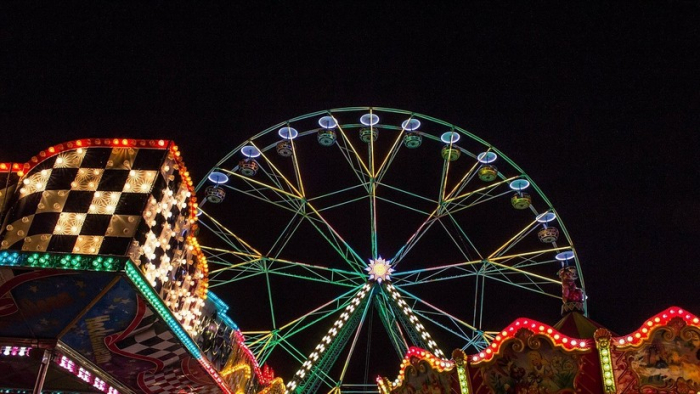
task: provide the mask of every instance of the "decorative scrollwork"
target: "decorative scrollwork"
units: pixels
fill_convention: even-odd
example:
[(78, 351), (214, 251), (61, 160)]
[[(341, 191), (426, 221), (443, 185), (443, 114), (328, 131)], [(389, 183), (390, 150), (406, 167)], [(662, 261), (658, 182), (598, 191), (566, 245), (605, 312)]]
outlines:
[(540, 348), (542, 344), (542, 340), (538, 337), (536, 336), (532, 336), (527, 338), (527, 347), (533, 350), (536, 350)]
[(525, 342), (518, 338), (514, 338), (511, 343), (511, 347), (513, 351), (518, 352), (523, 352), (525, 349)]
[(659, 327), (657, 330), (656, 335), (658, 335), (665, 341), (673, 341), (673, 340), (676, 336), (676, 332), (672, 328), (666, 327)]
[(691, 326), (685, 326), (680, 330), (679, 335), (682, 340), (687, 341), (700, 342), (700, 331), (697, 327)]

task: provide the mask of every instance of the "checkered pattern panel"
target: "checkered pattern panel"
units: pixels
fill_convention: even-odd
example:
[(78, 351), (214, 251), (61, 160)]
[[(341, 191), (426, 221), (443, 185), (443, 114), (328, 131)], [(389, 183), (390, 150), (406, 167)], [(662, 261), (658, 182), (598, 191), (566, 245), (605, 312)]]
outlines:
[(44, 251), (69, 253), (125, 255), (137, 233), (144, 209), (154, 186), (162, 176), (162, 165), (168, 153), (166, 150), (130, 148), (91, 147), (65, 151), (41, 162), (26, 175), (15, 192), (15, 201), (7, 213), (6, 227), (0, 230), (0, 249), (18, 249), (28, 251)]
[(174, 336), (167, 325), (159, 321), (150, 309), (147, 309), (142, 321), (137, 329), (128, 337), (123, 339), (116, 344), (121, 352), (133, 354), (143, 358), (158, 360), (167, 366), (176, 362), (187, 353), (186, 349)]
[[(173, 159), (169, 156), (162, 165), (159, 174), (155, 178), (153, 184), (153, 192), (149, 197), (142, 214), (142, 220), (136, 232), (130, 255), (135, 264), (153, 263), (158, 267), (161, 256), (168, 255), (172, 261), (183, 256), (184, 239), (189, 228), (188, 220), (189, 214), (189, 194)], [(156, 286), (158, 290), (160, 286)]]
[(202, 385), (194, 382), (187, 377), (180, 368), (169, 368), (164, 371), (159, 373), (144, 373), (139, 378), (139, 384), (144, 392), (149, 393), (182, 393), (184, 389), (186, 392), (192, 392), (200, 394), (218, 394), (222, 391), (215, 385)]

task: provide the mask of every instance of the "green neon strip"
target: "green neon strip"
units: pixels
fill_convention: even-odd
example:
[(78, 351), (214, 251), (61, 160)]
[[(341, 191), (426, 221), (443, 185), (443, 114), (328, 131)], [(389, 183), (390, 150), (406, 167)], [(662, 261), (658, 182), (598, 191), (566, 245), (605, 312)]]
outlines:
[(469, 394), (469, 390), (468, 385), (466, 372), (464, 366), (457, 366), (458, 377), (459, 381), (461, 394)]
[(46, 252), (42, 253), (38, 252), (26, 252), (5, 250), (0, 253), (0, 266), (38, 268), (46, 268), (95, 271), (102, 272), (116, 272), (122, 270), (129, 258), (125, 257), (56, 253)]
[(598, 341), (599, 351), (599, 357), (600, 357), (603, 380), (604, 391), (607, 393), (616, 393), (616, 388), (615, 381), (612, 370), (612, 366), (609, 342)]
[(136, 266), (132, 262), (128, 262), (125, 268), (126, 274), (136, 286), (141, 293), (169, 326), (178, 338), (185, 346), (192, 356), (199, 360), (203, 357), (201, 351), (164, 304), (160, 298), (150, 285), (141, 274)]

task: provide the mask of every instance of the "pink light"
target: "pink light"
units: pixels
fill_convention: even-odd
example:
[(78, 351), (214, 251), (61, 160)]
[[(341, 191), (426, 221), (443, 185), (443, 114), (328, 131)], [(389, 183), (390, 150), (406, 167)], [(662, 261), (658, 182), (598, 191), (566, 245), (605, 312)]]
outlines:
[(96, 377), (94, 380), (93, 385), (96, 388), (104, 392), (104, 391), (106, 387), (106, 383), (99, 378)]
[(63, 368), (74, 374), (76, 373), (75, 366), (74, 362), (66, 357), (65, 356), (61, 356), (60, 360), (59, 365)]
[(77, 376), (84, 381), (90, 383), (91, 379), (91, 375), (88, 371), (81, 367), (80, 366)]
[(18, 346), (4, 346), (0, 348), (0, 354), (7, 356), (13, 356), (24, 357), (29, 356), (30, 351), (32, 347)]

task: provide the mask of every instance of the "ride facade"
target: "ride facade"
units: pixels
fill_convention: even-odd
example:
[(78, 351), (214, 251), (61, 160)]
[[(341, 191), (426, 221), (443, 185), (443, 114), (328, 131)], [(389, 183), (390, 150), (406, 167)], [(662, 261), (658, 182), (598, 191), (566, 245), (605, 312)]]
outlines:
[(146, 393), (235, 393), (282, 392), (284, 385), (268, 367), (261, 368), (245, 344), (241, 331), (226, 314), (228, 306), (208, 289), (208, 267), (197, 241), (196, 199), (193, 186), (176, 144), (167, 140), (83, 139), (49, 147), (23, 164), (0, 163), (0, 289), (0, 385), (5, 393), (43, 392)]
[(454, 350), (451, 359), (441, 359), (420, 348), (410, 348), (403, 361), (397, 378), (392, 381), (384, 377), (377, 377), (377, 385), (381, 394), (428, 393), (528, 394), (551, 393), (696, 393), (700, 390), (700, 320), (697, 316), (678, 307), (671, 307), (645, 320), (638, 330), (626, 335), (615, 335), (605, 328), (595, 328), (592, 336), (568, 335), (559, 330), (565, 321), (574, 317), (568, 315), (554, 327), (531, 319), (521, 318), (504, 328), (487, 349), (469, 357), (460, 349)]

